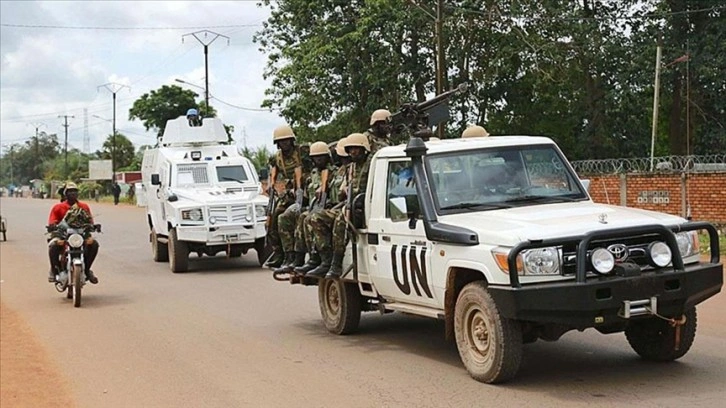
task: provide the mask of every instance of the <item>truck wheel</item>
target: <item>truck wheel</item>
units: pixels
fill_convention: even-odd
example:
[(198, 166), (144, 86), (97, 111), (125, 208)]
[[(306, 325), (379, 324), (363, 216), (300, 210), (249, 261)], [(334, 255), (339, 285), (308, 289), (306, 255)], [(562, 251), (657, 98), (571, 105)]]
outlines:
[(694, 340), (697, 326), (697, 314), (695, 307), (686, 311), (683, 315), (686, 319), (685, 324), (680, 327), (680, 343), (677, 351), (675, 341), (675, 328), (671, 326), (669, 322), (657, 317), (631, 321), (625, 331), (626, 338), (633, 350), (645, 360), (666, 362), (675, 360), (685, 355), (689, 350)]
[(152, 247), (153, 259), (156, 262), (168, 262), (169, 260), (168, 245), (158, 241), (158, 237), (153, 227), (150, 234), (151, 243)]
[(522, 360), (522, 332), (519, 322), (501, 316), (494, 301), (488, 292), (485, 282), (478, 281), (467, 284), (459, 294), (455, 307), (454, 326), (456, 342), (460, 357), (471, 377), (478, 381), (486, 383), (501, 383), (514, 377), (518, 371)]
[(318, 291), (319, 299), (319, 305), (324, 324), (328, 331), (335, 334), (343, 335), (351, 333), (357, 330), (360, 321), (361, 309), (361, 296), (357, 285), (343, 282), (337, 279), (325, 279), (320, 282)]
[(168, 245), (170, 266), (171, 271), (175, 273), (188, 271), (189, 255), (189, 250), (187, 244), (178, 240), (176, 230), (170, 228)]
[(258, 261), (262, 267), (267, 260), (272, 254), (273, 250), (271, 245), (265, 245), (265, 238), (256, 240), (254, 248), (257, 253)]

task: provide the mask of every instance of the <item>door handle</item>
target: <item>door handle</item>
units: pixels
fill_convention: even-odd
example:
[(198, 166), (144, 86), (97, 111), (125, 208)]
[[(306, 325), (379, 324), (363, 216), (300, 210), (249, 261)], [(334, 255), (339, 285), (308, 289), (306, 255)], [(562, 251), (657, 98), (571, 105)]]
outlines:
[(388, 242), (392, 241), (391, 240), (391, 237), (389, 236), (384, 236), (386, 235), (382, 236), (382, 240)]

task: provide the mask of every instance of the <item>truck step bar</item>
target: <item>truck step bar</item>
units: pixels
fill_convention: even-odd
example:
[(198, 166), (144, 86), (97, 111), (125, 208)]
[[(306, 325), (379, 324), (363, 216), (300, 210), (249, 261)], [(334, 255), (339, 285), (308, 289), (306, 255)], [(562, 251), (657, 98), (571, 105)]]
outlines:
[(437, 309), (431, 308), (430, 307), (398, 303), (382, 303), (378, 306), (384, 311), (395, 311), (433, 318), (440, 319), (444, 319), (445, 316), (443, 312)]

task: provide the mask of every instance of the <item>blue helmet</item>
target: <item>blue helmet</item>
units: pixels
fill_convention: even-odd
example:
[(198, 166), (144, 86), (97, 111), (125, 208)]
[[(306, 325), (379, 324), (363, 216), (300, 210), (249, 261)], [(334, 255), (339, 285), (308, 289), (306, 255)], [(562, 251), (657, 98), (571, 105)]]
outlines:
[(189, 116), (198, 116), (198, 111), (196, 109), (192, 108), (188, 110), (186, 115)]

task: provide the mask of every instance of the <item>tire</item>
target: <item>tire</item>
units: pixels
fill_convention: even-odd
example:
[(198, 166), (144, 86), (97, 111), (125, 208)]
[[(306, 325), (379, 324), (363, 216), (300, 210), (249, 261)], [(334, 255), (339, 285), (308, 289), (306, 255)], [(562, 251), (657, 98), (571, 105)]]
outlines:
[(357, 285), (352, 283), (346, 283), (337, 279), (325, 279), (320, 282), (318, 292), (321, 315), (325, 326), (328, 331), (335, 334), (342, 335), (353, 333), (358, 329), (361, 313), (361, 296)]
[(189, 258), (189, 250), (187, 244), (184, 242), (178, 241), (175, 229), (171, 229), (169, 232), (169, 239), (168, 244), (170, 268), (173, 273), (184, 272), (188, 270)]
[(169, 262), (168, 244), (165, 244), (158, 241), (158, 237), (156, 233), (154, 228), (151, 229), (150, 235), (153, 257), (154, 262)]
[(476, 281), (465, 286), (459, 294), (455, 305), (454, 328), (457, 346), (461, 360), (472, 378), (478, 381), (491, 384), (504, 382), (514, 377), (519, 370), (522, 358), (523, 346), (523, 339), (521, 326), (519, 322), (505, 318), (500, 314), (494, 301), (486, 287), (486, 283), (482, 281)]
[(256, 240), (254, 248), (257, 253), (258, 262), (262, 267), (272, 254), (273, 250), (271, 245), (265, 245), (265, 238)]
[(72, 275), (73, 273), (73, 280), (72, 293), (73, 303), (74, 307), (81, 307), (81, 298), (82, 288), (84, 281), (85, 277), (83, 269), (80, 265), (74, 265)]
[(241, 246), (236, 246), (238, 247), (231, 247), (229, 252), (228, 255), (231, 258), (236, 258), (241, 257), (244, 251), (243, 250)]
[(675, 350), (675, 328), (666, 321), (657, 317), (631, 321), (625, 331), (625, 336), (632, 349), (642, 358), (646, 360), (664, 362), (673, 361), (683, 356), (688, 352), (694, 341), (697, 327), (697, 315), (695, 307), (686, 311), (683, 315), (686, 319), (685, 324), (681, 326), (679, 350)]

